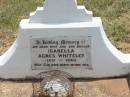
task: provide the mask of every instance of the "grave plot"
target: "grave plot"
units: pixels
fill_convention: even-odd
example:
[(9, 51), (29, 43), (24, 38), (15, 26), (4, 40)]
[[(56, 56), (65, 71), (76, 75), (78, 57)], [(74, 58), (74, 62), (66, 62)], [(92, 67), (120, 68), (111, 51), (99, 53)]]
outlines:
[[(88, 90), (84, 92), (73, 86), (77, 85), (74, 80), (83, 79), (85, 80), (90, 79), (94, 79), (92, 80), (109, 78), (122, 77), (128, 78), (128, 86), (130, 82), (130, 54), (125, 54), (116, 49), (110, 42), (107, 37), (102, 25), (102, 21), (100, 17), (93, 17), (93, 12), (89, 11), (83, 6), (77, 6), (77, 2), (74, 0), (57, 0), (57, 2), (50, 0), (46, 0), (44, 7), (38, 7), (36, 11), (31, 13), (29, 19), (24, 19), (20, 21), (18, 35), (16, 40), (10, 48), (4, 54), (0, 56), (0, 78), (5, 79), (11, 79), (15, 80), (19, 79), (39, 79), (40, 82), (33, 83), (29, 82), (29, 87), (32, 89), (33, 93), (29, 92), (30, 94), (38, 96), (53, 97), (70, 97), (74, 96), (74, 93), (82, 92), (82, 93), (81, 97), (85, 95), (91, 96), (98, 95), (101, 91), (102, 95), (107, 95), (107, 91), (112, 97), (115, 95), (110, 91), (108, 90), (106, 91), (103, 85), (101, 90), (98, 85), (94, 87), (85, 82), (88, 87), (90, 87), (95, 94), (90, 95)], [(21, 93), (17, 95), (22, 95)]]

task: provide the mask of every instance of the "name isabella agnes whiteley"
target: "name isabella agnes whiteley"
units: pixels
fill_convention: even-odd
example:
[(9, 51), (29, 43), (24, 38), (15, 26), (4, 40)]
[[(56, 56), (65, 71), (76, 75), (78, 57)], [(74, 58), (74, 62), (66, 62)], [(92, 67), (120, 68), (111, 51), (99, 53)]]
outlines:
[(47, 52), (47, 54), (43, 53), (45, 54), (40, 53), (39, 56), (39, 58), (46, 58), (46, 57), (50, 58), (54, 58), (56, 57), (55, 54), (57, 53), (59, 58), (68, 58), (66, 57), (73, 58), (81, 58), (86, 56), (84, 54), (81, 50), (80, 53), (78, 49), (84, 48), (82, 49), (89, 48), (89, 45), (86, 44), (84, 40), (76, 41), (78, 40), (74, 41), (76, 40), (69, 41), (71, 40), (59, 40), (61, 41), (52, 40), (46, 41), (48, 40), (36, 40), (36, 44), (40, 46), (45, 46), (42, 48), (46, 47), (44, 48), (48, 49)]

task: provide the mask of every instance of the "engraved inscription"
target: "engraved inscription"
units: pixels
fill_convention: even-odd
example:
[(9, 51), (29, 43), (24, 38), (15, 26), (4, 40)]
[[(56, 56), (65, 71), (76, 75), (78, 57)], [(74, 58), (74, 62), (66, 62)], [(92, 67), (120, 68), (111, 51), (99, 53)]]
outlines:
[(88, 69), (92, 69), (91, 60), (91, 37), (84, 37), (79, 36), (81, 37), (62, 37), (44, 38), (32, 38), (30, 42), (31, 46), (31, 59), (32, 69), (35, 70), (53, 69), (70, 69), (79, 68)]

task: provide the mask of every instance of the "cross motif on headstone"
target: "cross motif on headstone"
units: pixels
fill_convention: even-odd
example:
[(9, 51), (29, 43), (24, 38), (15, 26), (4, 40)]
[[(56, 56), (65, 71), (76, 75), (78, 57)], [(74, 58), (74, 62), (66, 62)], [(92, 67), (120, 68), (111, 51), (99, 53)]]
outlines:
[(77, 6), (77, 4), (76, 0), (45, 0), (44, 6), (44, 10), (43, 8), (37, 9), (36, 13), (35, 14), (31, 16), (30, 22), (33, 23), (61, 23), (76, 22), (82, 22), (91, 21), (92, 19), (92, 13), (91, 11), (87, 11), (84, 6)]

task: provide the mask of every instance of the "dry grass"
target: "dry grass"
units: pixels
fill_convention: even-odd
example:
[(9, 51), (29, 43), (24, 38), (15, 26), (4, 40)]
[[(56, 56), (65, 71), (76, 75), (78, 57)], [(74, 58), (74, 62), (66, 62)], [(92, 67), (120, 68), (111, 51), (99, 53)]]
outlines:
[(16, 36), (17, 35), (12, 35), (11, 33), (11, 36), (9, 32), (9, 34), (6, 32), (0, 32), (0, 55), (4, 53), (12, 44), (15, 40)]

